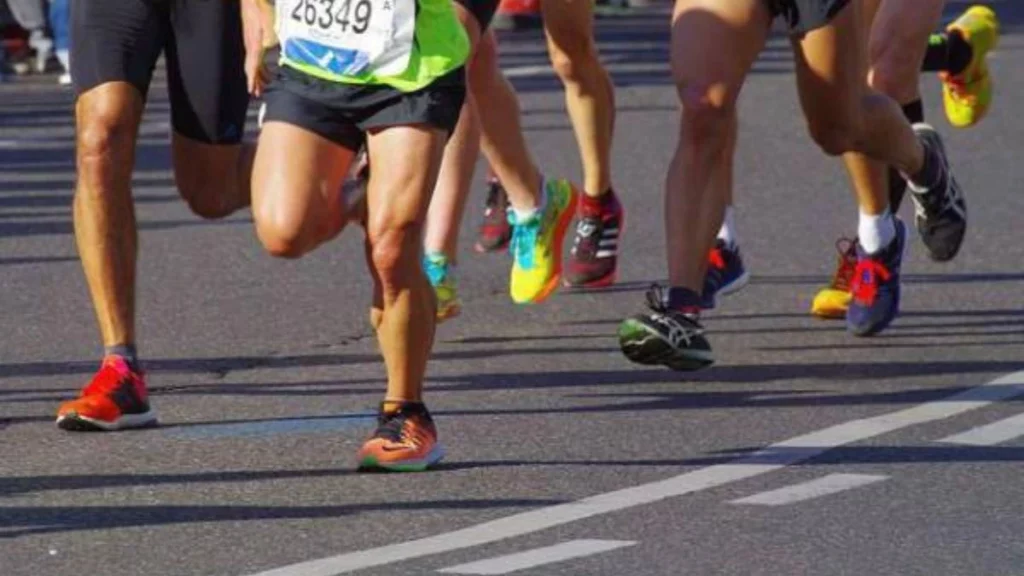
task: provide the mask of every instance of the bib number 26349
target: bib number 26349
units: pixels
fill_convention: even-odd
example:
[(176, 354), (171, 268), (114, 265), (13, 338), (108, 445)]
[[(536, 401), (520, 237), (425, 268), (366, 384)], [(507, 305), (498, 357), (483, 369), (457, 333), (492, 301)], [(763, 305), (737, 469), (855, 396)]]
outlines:
[(299, 63), (315, 67), (336, 75), (355, 75), (371, 72), (381, 75), (399, 75), (408, 67), (415, 31), (415, 0), (277, 0), (278, 33), (286, 58)]

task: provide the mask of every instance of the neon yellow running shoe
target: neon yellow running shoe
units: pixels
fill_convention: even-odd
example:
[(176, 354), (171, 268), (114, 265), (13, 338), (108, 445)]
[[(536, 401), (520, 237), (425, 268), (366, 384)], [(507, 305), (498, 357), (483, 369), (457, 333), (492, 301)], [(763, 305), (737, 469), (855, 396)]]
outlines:
[(436, 253), (424, 255), (423, 268), (435, 292), (437, 303), (437, 319), (439, 323), (457, 317), (461, 311), (461, 302), (457, 293), (457, 285), (453, 266), (444, 254)]
[(545, 181), (544, 190), (544, 207), (531, 217), (521, 221), (517, 219), (514, 211), (509, 210), (509, 221), (513, 228), (513, 234), (510, 244), (510, 252), (514, 258), (510, 281), (510, 294), (513, 301), (520, 304), (539, 303), (551, 295), (559, 285), (562, 271), (563, 241), (576, 210), (578, 193), (569, 181), (561, 179)]
[(997, 46), (999, 38), (999, 23), (994, 11), (985, 6), (973, 6), (947, 27), (947, 35), (958, 34), (972, 46), (972, 58), (970, 64), (959, 75), (952, 75), (947, 72), (939, 73), (943, 84), (944, 107), (948, 118), (953, 126), (960, 128), (970, 127), (981, 121), (987, 113), (993, 96), (992, 82), (986, 60), (987, 53)]

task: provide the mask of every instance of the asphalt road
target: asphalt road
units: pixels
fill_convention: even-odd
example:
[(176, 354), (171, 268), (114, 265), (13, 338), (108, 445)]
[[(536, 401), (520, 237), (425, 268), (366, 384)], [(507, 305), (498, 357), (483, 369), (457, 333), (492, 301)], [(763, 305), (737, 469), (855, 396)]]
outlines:
[[(931, 263), (915, 239), (906, 266), (904, 313), (885, 334), (870, 340), (848, 337), (842, 325), (809, 318), (809, 300), (832, 271), (834, 238), (852, 232), (856, 214), (841, 167), (812, 147), (799, 114), (787, 44), (775, 38), (745, 87), (736, 183), (741, 241), (754, 281), (707, 318), (720, 363), (708, 371), (689, 375), (634, 367), (620, 356), (614, 336), (617, 321), (641, 307), (645, 287), (665, 276), (660, 191), (675, 135), (678, 111), (667, 68), (667, 6), (657, 5), (600, 22), (601, 47), (619, 86), (614, 174), (630, 215), (619, 286), (599, 293), (559, 295), (539, 308), (517, 308), (506, 298), (507, 256), (470, 253), (478, 212), (466, 217), (460, 273), (465, 315), (442, 328), (429, 375), (429, 398), (450, 456), (437, 472), (415, 475), (353, 474), (353, 454), (369, 428), (384, 376), (366, 322), (369, 287), (355, 230), (299, 263), (274, 261), (261, 252), (247, 212), (221, 222), (200, 222), (177, 200), (169, 167), (165, 86), (156, 82), (141, 139), (135, 190), (141, 229), (139, 335), (162, 428), (119, 434), (65, 434), (52, 425), (58, 401), (73, 396), (96, 366), (98, 339), (75, 249), (69, 207), (74, 174), (70, 93), (47, 77), (0, 87), (0, 574), (190, 575), (315, 574), (460, 574), (584, 575), (1002, 575), (1019, 573), (1024, 565), (1024, 439), (1024, 248), (1020, 232), (1024, 205), (1024, 117), (1016, 110), (1024, 87), (1024, 5), (994, 1), (1007, 29), (992, 64), (999, 92), (991, 116), (975, 129), (955, 130), (944, 121), (935, 78), (922, 82), (928, 116), (943, 133), (970, 206), (971, 228), (962, 254), (950, 265)], [(530, 146), (546, 171), (579, 179), (578, 158), (560, 90), (535, 32), (502, 37), (503, 62), (520, 90)], [(482, 180), (472, 205), (483, 202)], [(951, 1), (950, 16), (965, 7)]]

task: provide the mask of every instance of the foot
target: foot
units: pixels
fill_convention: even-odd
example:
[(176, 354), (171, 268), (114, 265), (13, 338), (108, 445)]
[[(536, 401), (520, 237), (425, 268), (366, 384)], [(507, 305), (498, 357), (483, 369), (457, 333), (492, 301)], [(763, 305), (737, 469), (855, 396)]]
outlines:
[(668, 307), (667, 288), (654, 285), (647, 293), (647, 303), (650, 310), (627, 319), (621, 323), (618, 332), (621, 350), (627, 358), (636, 363), (646, 365), (663, 365), (678, 371), (693, 371), (711, 365), (714, 361), (710, 345), (703, 333), (703, 328), (699, 322), (699, 297), (694, 295), (694, 305), (688, 308), (676, 309)]
[(618, 245), (625, 222), (624, 209), (612, 190), (597, 200), (581, 199), (573, 246), (570, 256), (565, 286), (581, 288), (592, 288), (608, 286), (616, 281)]
[(424, 270), (435, 292), (437, 303), (437, 319), (439, 323), (457, 317), (461, 310), (461, 302), (457, 293), (457, 285), (453, 266), (444, 254), (432, 253), (424, 256), (423, 263)]
[(967, 224), (967, 209), (963, 191), (951, 171), (941, 137), (932, 127), (926, 124), (916, 124), (913, 129), (925, 147), (927, 154), (934, 155), (934, 160), (941, 164), (941, 173), (936, 182), (928, 188), (921, 188), (908, 181), (908, 187), (916, 209), (915, 225), (921, 238), (933, 260), (943, 262), (953, 259), (959, 251), (965, 236)]
[(575, 212), (578, 194), (574, 187), (566, 180), (550, 180), (545, 183), (544, 205), (532, 217), (519, 221), (514, 211), (509, 211), (508, 217), (513, 230), (510, 248), (514, 260), (510, 282), (510, 293), (514, 302), (521, 304), (541, 303), (555, 291), (561, 279), (563, 244), (566, 232)]
[(378, 419), (378, 426), (374, 433), (364, 444), (358, 454), (359, 470), (369, 470), (403, 472), (414, 472), (423, 471), (439, 462), (444, 457), (444, 451), (438, 441), (438, 435), (433, 421), (425, 406), (421, 403), (408, 402), (400, 405), (396, 411), (385, 412), (382, 404)]
[(816, 317), (824, 319), (842, 319), (846, 317), (847, 311), (852, 298), (850, 289), (857, 264), (856, 240), (841, 238), (835, 243), (838, 254), (836, 270), (829, 285), (818, 292), (812, 303), (811, 314)]
[(157, 421), (156, 415), (149, 405), (143, 373), (132, 370), (124, 359), (117, 356), (108, 356), (90, 382), (83, 390), (79, 398), (64, 403), (59, 409), (56, 422), (59, 428), (69, 431), (111, 431), (155, 425)]
[(488, 182), (488, 189), (483, 221), (479, 230), (479, 236), (475, 246), (476, 251), (481, 253), (502, 251), (506, 249), (513, 233), (507, 217), (508, 201), (506, 193), (498, 178), (491, 178)]
[(946, 28), (949, 35), (958, 34), (972, 47), (972, 56), (970, 64), (959, 74), (939, 73), (943, 84), (943, 96), (945, 111), (950, 122), (954, 127), (963, 128), (973, 126), (982, 120), (990, 108), (993, 93), (992, 82), (986, 59), (988, 52), (997, 46), (999, 38), (999, 22), (993, 10), (986, 6), (973, 6)]
[(857, 336), (871, 336), (884, 330), (898, 315), (901, 289), (900, 284), (901, 266), (907, 238), (906, 226), (899, 219), (895, 219), (896, 235), (891, 244), (874, 254), (867, 254), (858, 243), (857, 248), (857, 263), (851, 288), (852, 298), (846, 317), (848, 331)]
[(715, 246), (709, 253), (708, 269), (705, 277), (702, 308), (707, 309), (714, 309), (717, 304), (717, 297), (731, 294), (740, 290), (749, 283), (749, 274), (745, 269), (738, 245), (731, 245), (722, 240), (717, 240)]

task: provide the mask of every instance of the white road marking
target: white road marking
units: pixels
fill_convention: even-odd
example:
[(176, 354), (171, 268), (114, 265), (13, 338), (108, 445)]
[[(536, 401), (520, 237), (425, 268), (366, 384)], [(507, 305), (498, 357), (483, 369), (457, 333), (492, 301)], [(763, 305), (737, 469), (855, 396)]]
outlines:
[(749, 505), (780, 506), (813, 499), (887, 480), (889, 476), (854, 474), (830, 474), (813, 480), (761, 493), (731, 501), (730, 504)]
[(636, 541), (586, 540), (574, 540), (552, 546), (530, 550), (439, 570), (439, 573), (467, 575), (501, 575), (544, 565), (592, 555), (634, 545)]
[(593, 496), (576, 501), (516, 514), (437, 535), (295, 564), (263, 572), (253, 576), (331, 576), (501, 541), (586, 519), (697, 492), (768, 473), (789, 465), (805, 461), (836, 447), (865, 440), (904, 428), (949, 418), (1024, 394), (1024, 370), (944, 398), (883, 415), (848, 422), (776, 443), (745, 457), (699, 469), (666, 479)]
[(1024, 436), (1024, 414), (1020, 414), (986, 425), (974, 428), (962, 433), (944, 438), (939, 442), (954, 444), (974, 446), (992, 446)]

